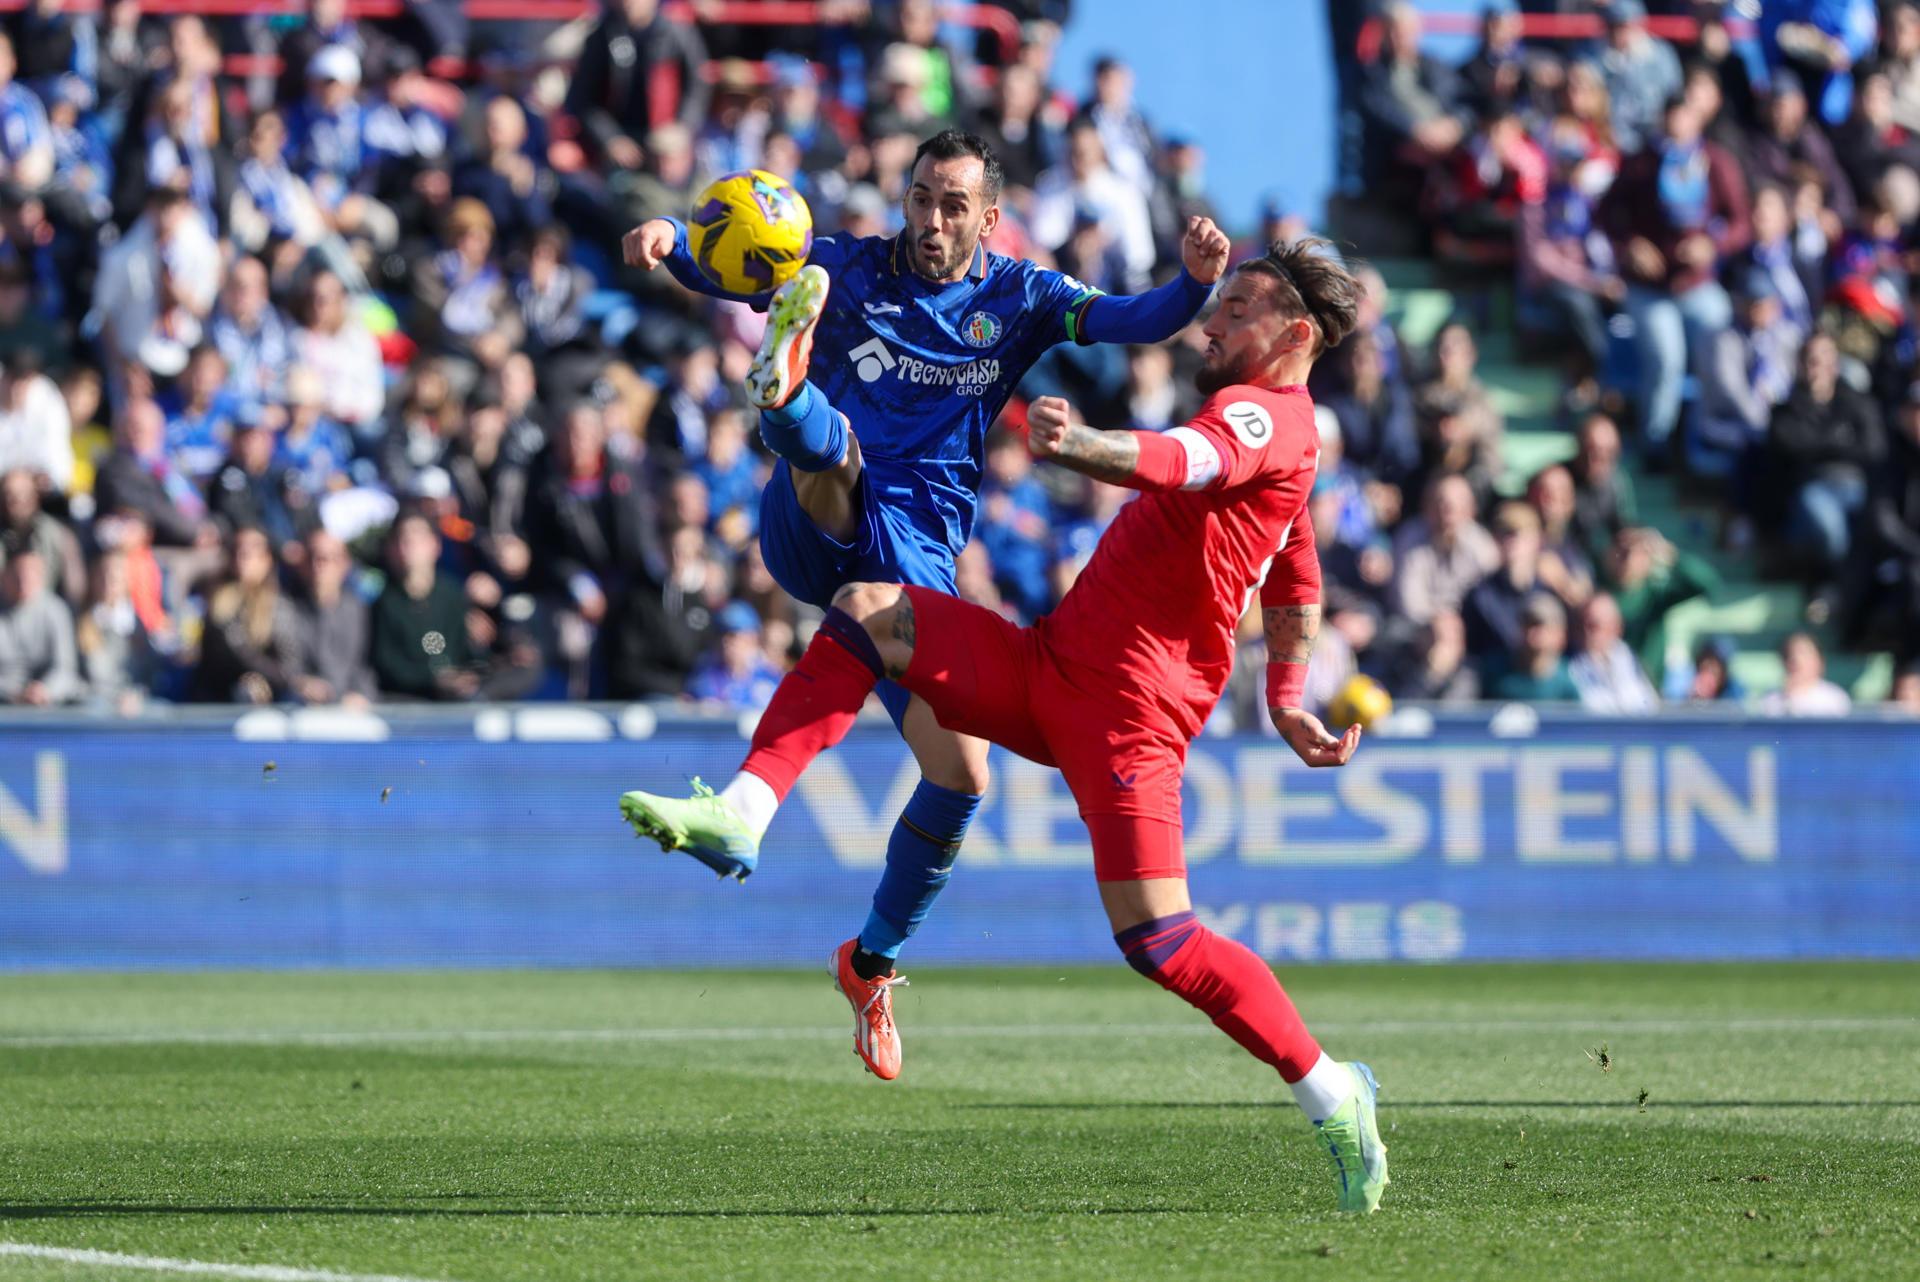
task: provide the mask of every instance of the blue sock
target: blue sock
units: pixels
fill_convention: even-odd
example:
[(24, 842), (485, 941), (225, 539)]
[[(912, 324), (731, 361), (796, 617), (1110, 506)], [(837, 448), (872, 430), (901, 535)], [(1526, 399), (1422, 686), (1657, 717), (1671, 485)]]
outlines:
[(916, 931), (949, 878), (961, 841), (983, 798), (951, 790), (921, 779), (894, 829), (889, 843), (885, 870), (874, 897), (872, 910), (858, 940), (862, 950), (890, 958), (897, 957), (904, 941)]
[(761, 411), (761, 435), (768, 448), (802, 472), (821, 472), (839, 465), (847, 455), (847, 434), (843, 418), (809, 380), (783, 406)]

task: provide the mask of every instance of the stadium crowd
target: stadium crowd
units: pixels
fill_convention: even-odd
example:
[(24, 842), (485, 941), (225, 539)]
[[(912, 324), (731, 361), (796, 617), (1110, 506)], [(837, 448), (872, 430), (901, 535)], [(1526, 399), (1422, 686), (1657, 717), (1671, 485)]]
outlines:
[[(1679, 664), (1663, 655), (1656, 623), (1667, 604), (1713, 589), (1710, 568), (1639, 524), (1622, 450), (1720, 504), (1724, 548), (1808, 585), (1808, 623), (1827, 626), (1846, 647), (1895, 649), (1907, 699), (1920, 685), (1920, 333), (1915, 308), (1920, 222), (1920, 4), (1899, 0), (1766, 0), (1736, 42), (1733, 4), (1631, 0), (1493, 0), (1483, 7), (1477, 48), (1457, 66), (1423, 49), (1421, 13), (1406, 3), (1349, 6), (1354, 21), (1375, 20), (1341, 76), (1354, 180), (1378, 211), (1419, 211), (1403, 231), (1466, 280), (1503, 275), (1518, 282), (1520, 331), (1533, 356), (1563, 356), (1568, 376), (1562, 417), (1580, 444), (1574, 462), (1533, 476), (1525, 503), (1488, 506), (1501, 426), (1471, 386), (1471, 335), (1452, 326), (1440, 336), (1427, 385), (1387, 331), (1345, 353), (1325, 400), (1340, 411), (1358, 484), (1423, 495), (1429, 527), (1460, 526), (1440, 564), (1438, 592), (1400, 601), (1412, 622), (1440, 606), (1443, 630), (1490, 638), (1543, 687), (1565, 684), (1545, 653), (1585, 636), (1565, 670), (1590, 706), (1645, 705), (1650, 674), (1670, 698), (1725, 682), (1726, 654), (1711, 644)], [(1811, 635), (1784, 647), (1788, 706), (1833, 710), (1846, 704), (1838, 688), (1807, 681), (1820, 663)], [(1597, 39), (1546, 43), (1522, 39), (1523, 12), (1595, 15)], [(1698, 40), (1675, 46), (1649, 31), (1650, 16), (1695, 18)], [(1429, 489), (1434, 467), (1464, 481), (1450, 499)], [(1495, 691), (1534, 684), (1481, 666)]]
[[(826, 0), (818, 27), (681, 22), (652, 0), (619, 0), (578, 24), (466, 24), (457, 3), (417, 0), (397, 20), (357, 21), (335, 0), (288, 19), (151, 18), (127, 0), (86, 15), (28, 0), (0, 44), (0, 700), (135, 711), (150, 701), (358, 703), (374, 700), (672, 698), (737, 709), (760, 707), (812, 624), (766, 573), (754, 537), (766, 461), (739, 387), (763, 318), (620, 266), (618, 235), (648, 215), (681, 214), (708, 178), (752, 164), (793, 176), (823, 232), (891, 233), (915, 143), (954, 122), (980, 132), (1002, 156), (1010, 183), (993, 249), (1043, 260), (1111, 292), (1132, 292), (1177, 269), (1184, 218), (1210, 213), (1202, 147), (1155, 130), (1135, 105), (1128, 66), (1107, 59), (1078, 96), (1051, 65), (1069, 0), (999, 0), (1020, 24), (1016, 47), (944, 20), (930, 0)], [(1323, 465), (1312, 503), (1330, 594), (1313, 688), (1323, 700), (1357, 669), (1406, 699), (1574, 699), (1601, 711), (1734, 696), (1724, 654), (1708, 646), (1681, 671), (1664, 665), (1659, 621), (1674, 603), (1711, 588), (1710, 573), (1637, 524), (1621, 450), (1684, 441), (1683, 462), (1725, 484), (1738, 538), (1780, 527), (1815, 559), (1849, 612), (1888, 604), (1920, 633), (1920, 393), (1900, 382), (1913, 353), (1903, 236), (1920, 206), (1901, 116), (1920, 89), (1920, 12), (1902, 7), (1841, 98), (1778, 73), (1768, 89), (1692, 70), (1634, 29), (1637, 0), (1615, 0), (1611, 43), (1570, 62), (1490, 36), (1467, 68), (1443, 68), (1417, 52), (1417, 17), (1395, 9), (1364, 97), (1370, 161), (1442, 214), (1439, 252), (1519, 256), (1541, 306), (1556, 308), (1589, 355), (1575, 461), (1535, 476), (1523, 500), (1495, 501), (1502, 423), (1478, 377), (1471, 328), (1450, 324), (1428, 351), (1409, 351), (1386, 321), (1379, 277), (1363, 330), (1322, 367)], [(965, 595), (1027, 620), (1056, 603), (1127, 494), (1031, 464), (1015, 404), (989, 444), (982, 514), (959, 574)], [(1063, 346), (1029, 377), (1027, 393), (1061, 392), (1098, 425), (1165, 429), (1193, 410), (1197, 329), (1163, 350)], [(1838, 706), (1810, 637), (1789, 641), (1783, 711)], [(1612, 311), (1633, 315), (1641, 337), (1631, 416), (1605, 397)], [(1276, 205), (1240, 252), (1306, 227)], [(1680, 393), (1688, 359), (1703, 371), (1691, 404)]]

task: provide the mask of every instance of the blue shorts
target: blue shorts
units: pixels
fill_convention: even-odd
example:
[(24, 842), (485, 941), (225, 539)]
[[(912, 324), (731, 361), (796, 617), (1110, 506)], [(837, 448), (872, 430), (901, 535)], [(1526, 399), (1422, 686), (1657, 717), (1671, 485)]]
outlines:
[[(855, 582), (905, 583), (952, 594), (956, 593), (954, 558), (945, 542), (917, 528), (899, 507), (878, 502), (864, 470), (854, 499), (860, 510), (859, 529), (854, 541), (846, 544), (824, 533), (800, 505), (787, 462), (778, 461), (761, 497), (760, 538), (764, 562), (776, 582), (794, 598), (825, 609), (841, 586)], [(876, 690), (898, 727), (910, 696), (893, 682), (882, 680)]]

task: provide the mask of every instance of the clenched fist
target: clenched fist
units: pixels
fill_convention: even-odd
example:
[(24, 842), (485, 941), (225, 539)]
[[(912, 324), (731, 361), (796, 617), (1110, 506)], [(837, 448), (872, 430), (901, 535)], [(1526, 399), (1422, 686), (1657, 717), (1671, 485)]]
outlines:
[(656, 218), (648, 221), (627, 233), (622, 239), (622, 254), (626, 265), (649, 271), (655, 269), (673, 250), (675, 239), (674, 226), (669, 220)]
[(1189, 218), (1182, 244), (1183, 267), (1197, 280), (1209, 285), (1218, 281), (1224, 272), (1229, 258), (1230, 240), (1211, 219), (1197, 216)]
[(1069, 403), (1062, 397), (1042, 396), (1031, 402), (1028, 408), (1028, 442), (1030, 453), (1039, 459), (1053, 458), (1061, 452), (1067, 434), (1071, 427)]

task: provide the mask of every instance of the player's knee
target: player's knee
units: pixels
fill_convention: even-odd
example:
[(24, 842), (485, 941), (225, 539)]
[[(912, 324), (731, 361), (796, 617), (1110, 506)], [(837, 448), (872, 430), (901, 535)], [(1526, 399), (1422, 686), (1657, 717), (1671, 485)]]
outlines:
[(977, 797), (985, 794), (991, 783), (990, 770), (985, 760), (970, 760), (963, 754), (958, 754), (952, 759), (923, 764), (922, 777), (943, 788)]

